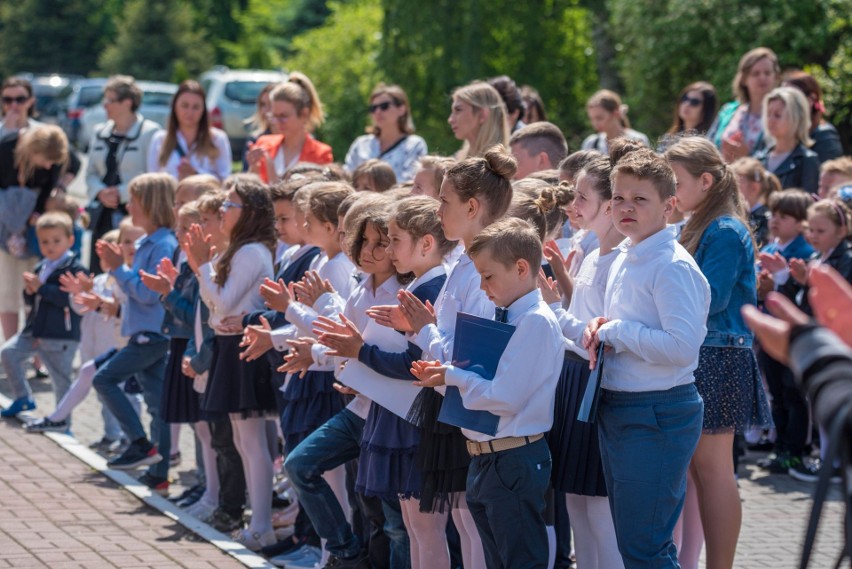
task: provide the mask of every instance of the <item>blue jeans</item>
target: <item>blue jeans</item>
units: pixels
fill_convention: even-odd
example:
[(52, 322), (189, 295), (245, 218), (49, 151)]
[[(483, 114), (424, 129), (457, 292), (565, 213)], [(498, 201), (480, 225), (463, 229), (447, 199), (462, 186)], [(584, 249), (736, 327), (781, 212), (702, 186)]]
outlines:
[(57, 405), (68, 390), (72, 382), (73, 362), (79, 344), (76, 340), (35, 338), (28, 332), (23, 332), (8, 340), (2, 347), (0, 351), (0, 357), (15, 400), (24, 397), (32, 399), (33, 393), (25, 377), (24, 363), (37, 353), (48, 371), (52, 383)]
[(626, 569), (646, 569), (679, 568), (676, 549), (672, 539), (673, 530), (684, 504), (687, 470), (701, 434), (703, 418), (703, 403), (693, 383), (663, 391), (641, 392), (618, 392), (603, 390), (599, 409), (598, 426), (602, 462), (619, 549)]
[(381, 499), (382, 509), (385, 519), (383, 526), (383, 530), (389, 541), (390, 549), (390, 565), (391, 569), (410, 569), (411, 565), (410, 542), (403, 520), (399, 500), (393, 500)]
[(125, 347), (97, 370), (93, 384), (103, 401), (118, 420), (123, 431), (130, 441), (146, 438), (146, 434), (140, 419), (125, 395), (121, 384), (131, 376), (135, 375), (143, 390), (143, 395), (151, 420), (150, 429), (152, 442), (157, 445), (158, 451), (163, 457), (162, 461), (149, 467), (148, 472), (153, 476), (166, 479), (168, 475), (170, 446), (170, 428), (162, 421), (160, 412), (168, 347), (168, 339), (158, 334), (135, 334)]
[(346, 558), (358, 555), (361, 549), (359, 541), (348, 522), (335, 494), (322, 476), (326, 472), (357, 458), (360, 453), (360, 445), (365, 421), (349, 410), (344, 408), (306, 438), (290, 453), (285, 462), (285, 469), (289, 475), (300, 504), (304, 509), (319, 536), (327, 540), (326, 549), (333, 555)]
[(466, 489), (466, 500), (482, 541), (486, 564), (489, 569), (546, 569), (548, 565), (548, 540), (544, 521), (545, 496), (550, 480), (552, 465), (549, 449), (545, 440), (541, 439), (524, 446), (499, 452), (482, 454), (472, 458), (468, 473)]

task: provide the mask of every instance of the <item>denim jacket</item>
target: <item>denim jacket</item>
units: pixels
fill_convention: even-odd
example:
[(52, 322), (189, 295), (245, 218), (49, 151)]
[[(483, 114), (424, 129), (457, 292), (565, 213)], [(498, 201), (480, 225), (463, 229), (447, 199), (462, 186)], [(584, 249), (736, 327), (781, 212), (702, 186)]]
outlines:
[(195, 304), (199, 294), (199, 288), (197, 279), (188, 264), (184, 263), (181, 267), (172, 290), (168, 295), (161, 297), (161, 302), (166, 310), (161, 329), (163, 333), (171, 338), (178, 338), (187, 339), (192, 338), (195, 313)]
[(739, 312), (744, 304), (756, 304), (755, 252), (749, 229), (741, 221), (729, 216), (722, 216), (712, 221), (703, 234), (693, 257), (711, 286), (711, 300), (707, 325), (708, 330), (703, 346), (748, 348), (752, 346), (753, 336)]

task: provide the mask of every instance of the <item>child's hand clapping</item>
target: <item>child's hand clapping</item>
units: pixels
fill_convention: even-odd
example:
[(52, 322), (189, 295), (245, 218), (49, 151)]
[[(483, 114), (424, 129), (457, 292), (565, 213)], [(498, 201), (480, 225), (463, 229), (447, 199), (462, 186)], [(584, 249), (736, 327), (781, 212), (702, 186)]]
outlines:
[(240, 355), (240, 359), (246, 361), (253, 361), (259, 358), (273, 347), (271, 336), (271, 326), (264, 316), (260, 316), (261, 325), (251, 325), (246, 328), (240, 346), (246, 348)]
[(140, 277), (143, 283), (146, 287), (162, 296), (168, 295), (172, 289), (172, 283), (169, 282), (167, 278), (159, 274), (156, 275), (148, 273), (140, 269), (139, 272)]
[(36, 294), (41, 286), (40, 278), (35, 274), (28, 271), (23, 273), (24, 287), (25, 291), (29, 294), (32, 295)]
[(436, 323), (436, 317), (434, 309), (432, 305), (428, 300), (425, 304), (421, 301), (409, 291), (405, 290), (400, 290), (397, 296), (400, 302), (400, 308), (406, 320), (410, 323), (411, 329), (414, 333), (419, 333), (422, 328), (427, 325)]
[(123, 257), (120, 246), (115, 243), (109, 243), (99, 239), (96, 244), (96, 249), (100, 262), (102, 268), (108, 271), (117, 270), (123, 263)]
[(441, 385), (445, 385), (445, 380), (447, 367), (442, 365), (440, 361), (432, 361), (432, 362), (420, 360), (412, 363), (411, 373), (419, 379), (413, 384), (421, 387), (429, 387), (433, 388)]
[(286, 312), (289, 305), (293, 300), (293, 294), (291, 288), (286, 285), (283, 280), (280, 279), (276, 282), (268, 278), (266, 278), (260, 288), (260, 293), (265, 302), (266, 306), (271, 309), (282, 313)]
[(285, 364), (276, 369), (280, 372), (285, 373), (298, 373), (301, 379), (305, 374), (313, 363), (311, 351), (311, 347), (316, 341), (312, 338), (306, 338), (295, 340), (288, 340), (287, 343), (290, 347), (288, 353), (284, 357)]
[(93, 275), (88, 275), (84, 272), (81, 271), (73, 275), (70, 271), (59, 276), (59, 279), (61, 291), (74, 295), (84, 292), (88, 292), (92, 290), (94, 277)]
[(158, 265), (157, 268), (157, 274), (167, 279), (172, 289), (179, 273), (172, 261), (168, 257), (164, 257)]
[(366, 314), (380, 325), (392, 328), (399, 331), (406, 332), (413, 332), (412, 326), (403, 313), (400, 305), (377, 305), (367, 309)]
[(317, 271), (308, 271), (300, 282), (295, 283), (294, 287), (300, 302), (308, 306), (312, 306), (323, 293), (334, 293), (335, 291), (329, 280), (323, 280)]
[(352, 321), (340, 314), (342, 324), (321, 315), (314, 323), (313, 333), (317, 335), (319, 343), (332, 348), (328, 355), (342, 357), (357, 358), (364, 341), (360, 332)]
[(759, 261), (763, 269), (767, 270), (771, 273), (776, 273), (787, 268), (787, 261), (780, 253), (777, 252), (773, 253), (759, 253)]
[(552, 278), (546, 276), (543, 270), (540, 269), (538, 277), (538, 285), (545, 303), (550, 304), (561, 302), (562, 299), (557, 282)]
[(802, 259), (791, 259), (789, 264), (790, 270), (790, 276), (801, 285), (806, 285), (808, 281), (808, 269), (807, 262)]
[(181, 242), (181, 246), (187, 257), (187, 261), (194, 272), (198, 271), (199, 267), (209, 262), (212, 258), (215, 252), (215, 248), (211, 243), (211, 236), (205, 236), (200, 225), (194, 223)]
[(566, 299), (570, 300), (570, 297), (573, 290), (573, 280), (569, 274), (569, 270), (577, 251), (575, 250), (570, 251), (564, 258), (556, 242), (551, 240), (546, 243), (543, 250), (543, 255), (548, 262), (554, 274), (554, 278), (559, 285), (562, 292)]

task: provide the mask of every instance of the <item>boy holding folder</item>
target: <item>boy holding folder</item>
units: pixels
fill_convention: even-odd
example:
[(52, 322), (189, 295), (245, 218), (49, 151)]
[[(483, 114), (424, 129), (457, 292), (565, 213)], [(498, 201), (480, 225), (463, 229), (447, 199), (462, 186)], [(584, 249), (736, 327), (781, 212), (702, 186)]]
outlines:
[(490, 225), (477, 236), (467, 251), (481, 277), (481, 287), (498, 308), (495, 319), (516, 327), (500, 359), (494, 378), (490, 381), (473, 372), (439, 362), (415, 362), (411, 371), (421, 380), (415, 383), (426, 388), (446, 385), (458, 387), (465, 409), (487, 411), (500, 417), (495, 437), (463, 428), (472, 459), (468, 474), (466, 499), (482, 539), (488, 568), (547, 567), (548, 551), (544, 518), (545, 494), (550, 476), (551, 457), (543, 435), (552, 425), (554, 396), (563, 361), (565, 347), (559, 324), (537, 288), (537, 277), (542, 255), (541, 242), (534, 228), (525, 221), (509, 218)]

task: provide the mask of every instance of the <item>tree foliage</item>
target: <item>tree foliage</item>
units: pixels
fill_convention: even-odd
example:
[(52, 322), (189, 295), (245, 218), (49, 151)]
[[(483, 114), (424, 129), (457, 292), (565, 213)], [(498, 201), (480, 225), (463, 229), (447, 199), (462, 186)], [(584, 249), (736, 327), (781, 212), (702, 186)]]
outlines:
[(104, 2), (100, 0), (17, 0), (0, 3), (0, 74), (5, 75), (21, 71), (29, 71), (37, 73), (54, 72), (87, 74), (96, 68), (98, 54), (115, 37), (112, 20), (115, 2)]
[(383, 37), (379, 67), (388, 80), (398, 83), (409, 93), (414, 118), (419, 130), (429, 142), (431, 150), (450, 154), (459, 147), (446, 124), (452, 90), (473, 80), (504, 74), (511, 76), (519, 85), (529, 84), (537, 88), (544, 98), (549, 118), (564, 129), (570, 138), (577, 140), (584, 127), (583, 101), (596, 87), (595, 61), (592, 57), (589, 13), (574, 0), (534, 0), (530, 2), (494, 2), (490, 0), (471, 0), (462, 4), (451, 0), (436, 0), (426, 3), (415, 3), (404, 0), (382, 0), (385, 13), (382, 29)]
[[(625, 86), (625, 95), (632, 108), (631, 119), (636, 127), (652, 136), (660, 135), (669, 126), (678, 91), (693, 81), (706, 80), (715, 85), (721, 102), (733, 99), (731, 84), (741, 55), (756, 46), (768, 46), (777, 53), (783, 68), (814, 66), (822, 68), (829, 65), (842, 37), (840, 31), (831, 27), (832, 11), (842, 4), (846, 4), (848, 17), (849, 0), (790, 0), (784, 3), (773, 0), (754, 0), (744, 3), (733, 0), (608, 0), (617, 46), (619, 67)], [(846, 74), (846, 93), (852, 84)]]
[(172, 0), (128, 0), (119, 21), (119, 32), (115, 42), (102, 53), (99, 61), (101, 69), (107, 73), (124, 73), (143, 79), (170, 81), (178, 81), (198, 75), (213, 64), (213, 53), (209, 44), (204, 41), (202, 33), (193, 27), (193, 15), (190, 5)]

